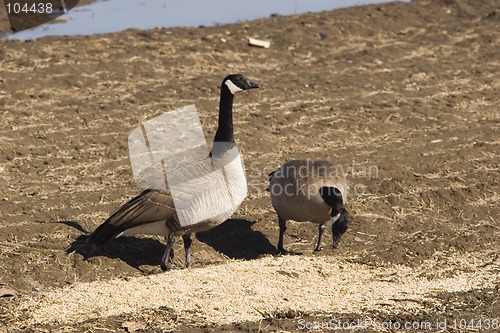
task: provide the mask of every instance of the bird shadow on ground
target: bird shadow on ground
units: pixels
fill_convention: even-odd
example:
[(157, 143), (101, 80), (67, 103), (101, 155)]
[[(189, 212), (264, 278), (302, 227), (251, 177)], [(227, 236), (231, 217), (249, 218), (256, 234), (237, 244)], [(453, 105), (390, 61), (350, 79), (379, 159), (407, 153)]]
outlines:
[(259, 231), (252, 230), (252, 226), (257, 222), (241, 219), (229, 219), (220, 225), (210, 230), (195, 234), (198, 240), (212, 247), (217, 251), (222, 253), (232, 259), (247, 259), (245, 260), (255, 259), (265, 254), (277, 255), (277, 251), (274, 245), (271, 244), (266, 236)]
[(78, 222), (72, 221), (60, 221), (64, 224), (86, 233), (77, 237), (70, 245), (65, 253), (76, 253), (82, 255), (85, 260), (98, 256), (104, 256), (113, 259), (119, 259), (131, 266), (138, 269), (142, 265), (159, 265), (162, 256), (166, 246), (157, 240), (149, 238), (138, 238), (131, 236), (114, 239), (100, 246), (96, 246), (95, 244), (88, 242), (90, 235)]
[[(66, 253), (76, 253), (82, 255), (85, 260), (98, 256), (104, 256), (113, 259), (119, 259), (133, 267), (139, 269), (141, 265), (159, 265), (162, 256), (166, 246), (161, 242), (157, 240), (149, 238), (137, 238), (133, 236), (122, 237), (111, 240), (100, 246), (87, 242), (91, 234), (77, 222), (73, 221), (63, 221), (59, 222), (75, 229), (83, 233), (74, 240), (66, 251)], [(259, 231), (252, 230), (252, 225), (256, 222), (242, 219), (231, 219), (210, 230), (196, 234), (197, 239), (232, 259), (255, 259), (265, 254), (277, 254), (276, 248), (272, 245), (264, 234)]]

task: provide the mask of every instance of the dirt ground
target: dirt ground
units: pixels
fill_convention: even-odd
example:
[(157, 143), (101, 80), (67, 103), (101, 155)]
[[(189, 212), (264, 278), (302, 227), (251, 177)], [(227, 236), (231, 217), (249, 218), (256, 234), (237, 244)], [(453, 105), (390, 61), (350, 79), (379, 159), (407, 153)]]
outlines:
[[(448, 321), (447, 331), (495, 331), (500, 315), (499, 129), (500, 115), (500, 1), (419, 1), (350, 8), (329, 12), (266, 19), (208, 28), (133, 30), (98, 36), (49, 37), (33, 41), (0, 41), (0, 281), (0, 332), (106, 332), (113, 331), (184, 332), (331, 331), (334, 327), (307, 325), (335, 318), (348, 323), (367, 317), (386, 323)], [(224, 75), (239, 71), (262, 85), (261, 89), (238, 94), (235, 105), (235, 136), (244, 154), (250, 193), (232, 219), (209, 232), (197, 235), (193, 243), (193, 268), (164, 273), (158, 270), (165, 240), (157, 237), (124, 237), (94, 251), (85, 243), (89, 233), (120, 205), (138, 192), (130, 169), (126, 137), (138, 123), (178, 107), (196, 103), (207, 138), (211, 140), (216, 126), (219, 84)], [(345, 169), (350, 185), (348, 208), (352, 221), (337, 250), (331, 249), (331, 233), (327, 230), (321, 253), (312, 253), (318, 230), (313, 224), (290, 222), (284, 246), (305, 253), (299, 257), (276, 256), (278, 229), (267, 191), (267, 173), (291, 158), (329, 159)], [(425, 329), (356, 326), (349, 331), (440, 331), (438, 325)], [(137, 302), (140, 296), (157, 297), (157, 286), (174, 289), (153, 304)], [(247, 46), (248, 36), (271, 41), (269, 50)], [(83, 311), (89, 302), (105, 301), (108, 297), (115, 302), (94, 311)], [(177, 240), (175, 265), (182, 266), (182, 243)], [(131, 293), (122, 311), (115, 295)], [(464, 324), (475, 320), (476, 327), (450, 326), (453, 321)]]

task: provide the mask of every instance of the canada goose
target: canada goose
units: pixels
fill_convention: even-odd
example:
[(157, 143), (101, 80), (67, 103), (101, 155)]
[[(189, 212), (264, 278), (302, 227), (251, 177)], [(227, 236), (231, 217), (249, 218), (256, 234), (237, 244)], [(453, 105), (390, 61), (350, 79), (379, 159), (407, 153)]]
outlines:
[(308, 221), (319, 224), (319, 235), (315, 251), (321, 250), (321, 240), (325, 227), (325, 223), (330, 219), (332, 223), (333, 247), (337, 248), (342, 234), (347, 230), (349, 222), (348, 214), (344, 206), (348, 188), (346, 180), (335, 165), (327, 161), (321, 160), (289, 160), (270, 175), (270, 184), (269, 188), (272, 204), (278, 216), (279, 226), (279, 239), (277, 249), (282, 254), (290, 253), (283, 248), (283, 236), (286, 230), (286, 220), (294, 220), (299, 222)]
[[(247, 190), (246, 180), (238, 149), (234, 140), (232, 116), (233, 100), (235, 94), (242, 91), (260, 87), (257, 83), (252, 82), (240, 74), (231, 74), (224, 78), (221, 85), (218, 124), (212, 148), (204, 163), (193, 163), (184, 167), (181, 172), (195, 173), (194, 177), (189, 179), (196, 180), (196, 172), (202, 173), (207, 170), (197, 170), (213, 163), (220, 163), (223, 167), (222, 171), (227, 188), (218, 188), (214, 186), (199, 193), (198, 200), (186, 209), (180, 211), (176, 209), (177, 201), (174, 205), (173, 186), (160, 189), (147, 189), (123, 205), (92, 233), (89, 240), (99, 245), (110, 239), (125, 235), (142, 234), (159, 235), (166, 236), (167, 242), (165, 251), (161, 261), (161, 268), (165, 271), (171, 269), (169, 260), (173, 255), (172, 248), (175, 236), (182, 235), (185, 252), (185, 264), (188, 268), (191, 264), (191, 233), (209, 230), (223, 222), (233, 214), (246, 196)], [(224, 193), (238, 193), (237, 198), (228, 203)], [(187, 225), (180, 223), (180, 215), (193, 219)], [(194, 220), (195, 217), (206, 216), (206, 210), (215, 213), (201, 220)], [(185, 184), (185, 190), (193, 192), (192, 183), (190, 187)], [(221, 198), (225, 198), (225, 202), (221, 202)]]

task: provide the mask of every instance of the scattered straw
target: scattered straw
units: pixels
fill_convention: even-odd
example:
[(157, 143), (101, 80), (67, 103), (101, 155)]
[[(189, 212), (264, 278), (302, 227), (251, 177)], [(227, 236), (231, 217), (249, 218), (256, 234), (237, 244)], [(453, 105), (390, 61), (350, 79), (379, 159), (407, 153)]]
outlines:
[(427, 261), (418, 268), (395, 265), (375, 267), (352, 263), (333, 257), (286, 256), (282, 257), (270, 257), (249, 261), (231, 261), (222, 265), (191, 269), (175, 270), (167, 273), (122, 280), (81, 283), (52, 291), (43, 296), (22, 298), (16, 310), (19, 325), (48, 324), (73, 324), (90, 319), (132, 313), (140, 313), (144, 310), (165, 307), (172, 309), (177, 316), (210, 323), (225, 324), (233, 322), (254, 321), (277, 312), (290, 310), (309, 313), (361, 313), (367, 309), (385, 312), (417, 312), (430, 305), (439, 305), (439, 300), (432, 296), (442, 292), (460, 292), (491, 287), (498, 283), (500, 278), (497, 270), (488, 265), (481, 265), (487, 260), (470, 257), (462, 257), (440, 261)]

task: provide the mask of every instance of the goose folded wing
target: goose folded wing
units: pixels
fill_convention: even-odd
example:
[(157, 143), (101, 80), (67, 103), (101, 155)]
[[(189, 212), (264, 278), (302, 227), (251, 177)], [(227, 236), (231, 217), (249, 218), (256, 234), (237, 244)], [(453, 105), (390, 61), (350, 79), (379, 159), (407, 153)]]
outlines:
[(175, 214), (175, 210), (173, 200), (169, 189), (164, 189), (162, 190), (146, 190), (142, 192), (136, 197), (132, 199), (121, 207), (108, 218), (107, 222), (116, 226), (123, 225), (126, 229), (144, 224), (161, 220), (165, 220), (171, 217)]
[(125, 230), (134, 228), (139, 226), (158, 221), (167, 220), (175, 216), (175, 210), (173, 200), (169, 190), (164, 188), (163, 190), (145, 190), (122, 206), (94, 231), (90, 238), (90, 240), (98, 244), (102, 244), (108, 239), (119, 234)]

